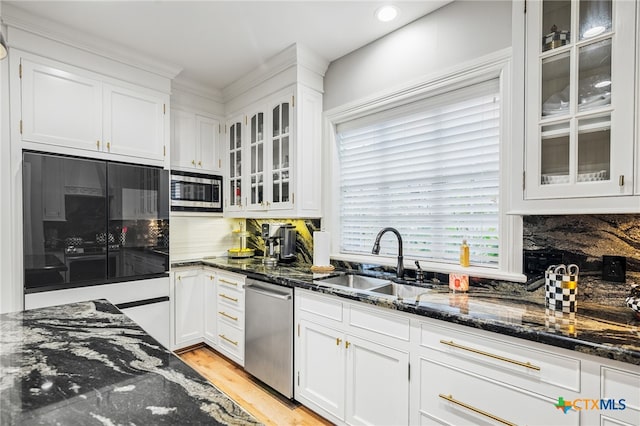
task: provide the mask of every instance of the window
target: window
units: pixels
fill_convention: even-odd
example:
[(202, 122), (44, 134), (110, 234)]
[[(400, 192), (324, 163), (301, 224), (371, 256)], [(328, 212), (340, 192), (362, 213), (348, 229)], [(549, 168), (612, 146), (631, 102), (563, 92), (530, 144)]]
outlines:
[[(499, 268), (500, 112), (500, 82), (498, 77), (389, 109), (339, 123), (336, 127), (336, 141), (339, 175), (340, 252), (346, 254), (370, 254), (377, 231), (388, 226), (396, 227), (403, 237), (405, 258), (421, 259), (435, 262), (457, 264), (459, 260), (459, 248), (464, 238), (469, 242), (471, 265)], [(397, 253), (395, 238), (386, 238), (380, 252), (391, 256)]]

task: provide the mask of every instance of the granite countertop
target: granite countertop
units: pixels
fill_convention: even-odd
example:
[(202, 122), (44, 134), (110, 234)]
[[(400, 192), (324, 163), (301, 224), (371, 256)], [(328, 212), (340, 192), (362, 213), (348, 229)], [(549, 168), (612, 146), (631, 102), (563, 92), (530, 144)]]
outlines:
[[(604, 287), (596, 291), (590, 277), (584, 276), (578, 284), (583, 299), (578, 301), (576, 314), (564, 314), (545, 309), (544, 287), (528, 292), (523, 284), (486, 280), (471, 283), (470, 290), (465, 293), (453, 293), (442, 283), (427, 283), (422, 285), (425, 291), (416, 301), (416, 297), (401, 299), (396, 297), (349, 289), (344, 287), (324, 285), (313, 280), (332, 274), (313, 274), (307, 265), (290, 265), (274, 267), (264, 267), (259, 258), (238, 260), (212, 257), (171, 264), (173, 268), (187, 266), (205, 265), (238, 273), (284, 286), (304, 288), (349, 299), (498, 333), (632, 364), (640, 366), (640, 322), (624, 304), (624, 297), (610, 297), (617, 291)], [(390, 278), (387, 274), (366, 271), (367, 275)], [(332, 273), (343, 274), (346, 270)]]
[(66, 425), (111, 424), (223, 424), (259, 424), (255, 419), (224, 394), (151, 337), (135, 323), (106, 300), (97, 300), (0, 315), (0, 424), (62, 424)]

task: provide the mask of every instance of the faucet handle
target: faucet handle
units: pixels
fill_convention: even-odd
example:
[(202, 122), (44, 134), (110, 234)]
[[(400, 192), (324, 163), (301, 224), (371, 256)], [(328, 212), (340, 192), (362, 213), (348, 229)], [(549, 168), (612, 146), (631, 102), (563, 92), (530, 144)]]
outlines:
[(416, 268), (416, 283), (423, 283), (424, 281), (424, 273), (420, 266), (419, 262), (417, 259), (415, 262)]

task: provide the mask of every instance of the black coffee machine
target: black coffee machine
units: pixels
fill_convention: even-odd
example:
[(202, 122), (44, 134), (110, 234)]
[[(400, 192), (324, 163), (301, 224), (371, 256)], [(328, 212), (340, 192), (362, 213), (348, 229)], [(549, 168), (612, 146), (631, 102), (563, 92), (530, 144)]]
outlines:
[(265, 242), (265, 252), (262, 260), (264, 264), (273, 266), (279, 263), (289, 263), (296, 260), (296, 244), (297, 232), (292, 224), (286, 223), (263, 223), (261, 229), (261, 235)]

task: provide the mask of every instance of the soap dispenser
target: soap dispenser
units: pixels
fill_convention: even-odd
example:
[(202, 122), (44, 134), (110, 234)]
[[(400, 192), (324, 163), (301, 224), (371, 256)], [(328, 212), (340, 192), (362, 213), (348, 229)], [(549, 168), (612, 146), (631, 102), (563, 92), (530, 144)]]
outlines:
[(464, 239), (460, 248), (460, 265), (464, 267), (468, 267), (470, 265), (469, 254), (469, 247), (466, 239)]

